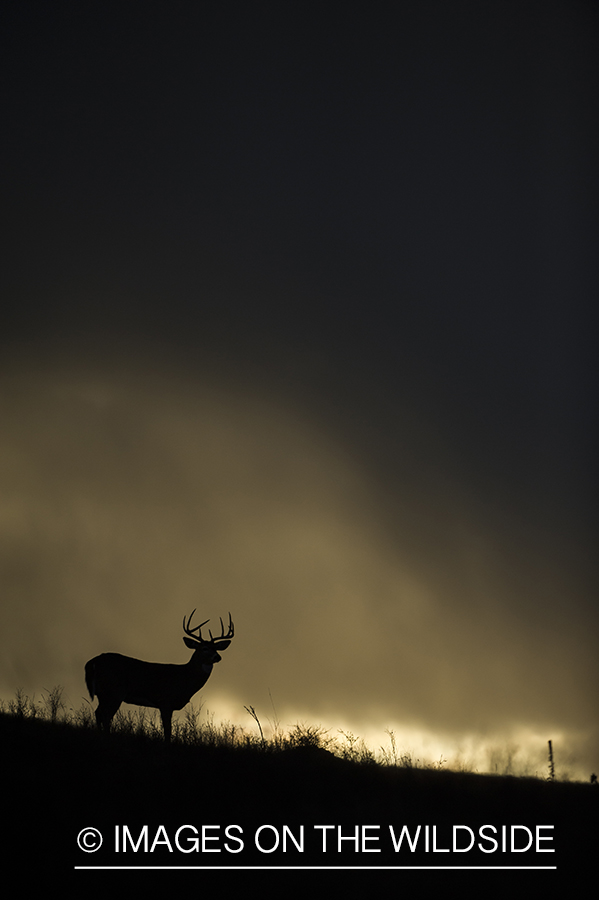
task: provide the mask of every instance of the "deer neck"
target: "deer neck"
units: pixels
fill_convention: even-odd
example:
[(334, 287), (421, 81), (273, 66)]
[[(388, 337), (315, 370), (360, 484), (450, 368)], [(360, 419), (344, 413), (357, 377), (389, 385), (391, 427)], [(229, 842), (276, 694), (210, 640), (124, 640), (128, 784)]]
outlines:
[(214, 662), (199, 655), (199, 651), (196, 651), (187, 664), (190, 670), (206, 680), (212, 672)]

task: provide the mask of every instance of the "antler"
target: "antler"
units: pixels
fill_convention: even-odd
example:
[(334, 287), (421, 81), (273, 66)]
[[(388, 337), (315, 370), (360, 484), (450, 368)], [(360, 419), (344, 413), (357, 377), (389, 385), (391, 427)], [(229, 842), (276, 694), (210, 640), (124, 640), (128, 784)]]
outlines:
[[(199, 641), (204, 642), (204, 640), (201, 635), (201, 629), (210, 619), (206, 620), (199, 625), (194, 627), (195, 628), (190, 628), (190, 624), (193, 616), (196, 610), (195, 608), (190, 615), (186, 624), (185, 615), (183, 621), (183, 628), (186, 634), (194, 639)], [(195, 631), (199, 632), (199, 636), (194, 634)]]
[(229, 622), (227, 634), (225, 636), (224, 629), (223, 619), (219, 617), (221, 625), (221, 636), (215, 639), (212, 635), (211, 631), (209, 630), (211, 641), (227, 639), (233, 638), (234, 634), (234, 627), (231, 616), (229, 611)]
[[(210, 621), (207, 619), (199, 625), (192, 628), (190, 627), (191, 621), (196, 609), (194, 609), (187, 620), (183, 617), (183, 628), (186, 634), (192, 638), (202, 643), (206, 643), (218, 641), (225, 639), (231, 639), (234, 635), (234, 626), (229, 611), (229, 622), (227, 634), (224, 633), (224, 626), (222, 618), (220, 618), (221, 628), (221, 636), (214, 638), (209, 629), (210, 641), (203, 639), (201, 633), (201, 628)], [(197, 636), (194, 632), (198, 632)]]

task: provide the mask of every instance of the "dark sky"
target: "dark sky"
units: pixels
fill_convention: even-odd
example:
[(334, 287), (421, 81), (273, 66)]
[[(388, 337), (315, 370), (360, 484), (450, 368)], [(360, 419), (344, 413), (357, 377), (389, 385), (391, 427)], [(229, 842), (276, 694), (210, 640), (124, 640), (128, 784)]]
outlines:
[[(6, 694), (20, 685), (39, 691), (43, 679), (75, 686), (84, 660), (104, 648), (175, 661), (180, 617), (198, 604), (215, 618), (231, 606), (239, 634), (217, 676), (232, 705), (267, 703), (267, 688), (280, 678), (280, 707), (372, 727), (393, 723), (439, 735), (512, 734), (538, 729), (540, 743), (560, 730), (574, 766), (597, 766), (596, 747), (596, 338), (590, 320), (597, 282), (597, 5), (590, 2), (425, 2), (385, 4), (6, 3), (2, 9), (2, 244), (0, 346), (2, 393), (4, 639), (11, 643), (0, 682)], [(53, 642), (57, 611), (74, 629)], [(31, 646), (31, 608), (40, 605), (39, 633)], [(139, 615), (156, 641), (141, 647)], [(273, 667), (262, 674), (264, 633)], [(241, 696), (244, 683), (263, 696)]]

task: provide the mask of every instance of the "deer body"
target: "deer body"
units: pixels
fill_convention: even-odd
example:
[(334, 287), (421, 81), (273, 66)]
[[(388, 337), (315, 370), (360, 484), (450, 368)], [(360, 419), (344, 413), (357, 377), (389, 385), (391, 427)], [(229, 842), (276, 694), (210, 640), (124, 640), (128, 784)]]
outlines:
[(216, 639), (204, 640), (201, 635), (201, 628), (205, 623), (190, 629), (192, 613), (186, 624), (184, 618), (185, 644), (195, 651), (187, 664), (170, 664), (152, 663), (115, 653), (104, 653), (89, 660), (85, 667), (85, 679), (92, 701), (96, 695), (99, 700), (95, 715), (99, 729), (109, 730), (111, 722), (122, 702), (160, 709), (165, 739), (168, 743), (171, 738), (172, 711), (182, 709), (197, 691), (202, 688), (210, 676), (214, 664), (222, 660), (219, 652), (227, 648), (234, 634), (233, 624), (229, 615), (229, 629), (225, 636), (221, 620), (222, 635)]

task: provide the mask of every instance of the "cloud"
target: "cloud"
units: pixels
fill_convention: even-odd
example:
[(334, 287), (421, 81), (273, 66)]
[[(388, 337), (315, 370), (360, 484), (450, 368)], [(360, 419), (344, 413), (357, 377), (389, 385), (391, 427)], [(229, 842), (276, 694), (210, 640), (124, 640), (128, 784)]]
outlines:
[(493, 741), (539, 746), (559, 733), (582, 765), (593, 766), (588, 736), (596, 733), (592, 685), (596, 683), (595, 638), (586, 626), (588, 573), (571, 547), (557, 553), (513, 515), (486, 506), (428, 462), (418, 464), (415, 447), (422, 438), (411, 421), (393, 482), (364, 467), (335, 431), (276, 392), (199, 367), (191, 369), (154, 359), (148, 349), (98, 357), (39, 351), (6, 361), (2, 374), (0, 573), (3, 595), (0, 629), (2, 648), (1, 689), (5, 699), (19, 686), (30, 692), (63, 683), (74, 707), (83, 693), (83, 662), (100, 651), (114, 650), (149, 660), (185, 662), (181, 620), (192, 608), (215, 621), (232, 611), (237, 637), (201, 694), (208, 704), (241, 721), (245, 704), (270, 711), (270, 695), (283, 722), (299, 715), (374, 735), (392, 726), (404, 740), (438, 750), (443, 744), (491, 758)]

